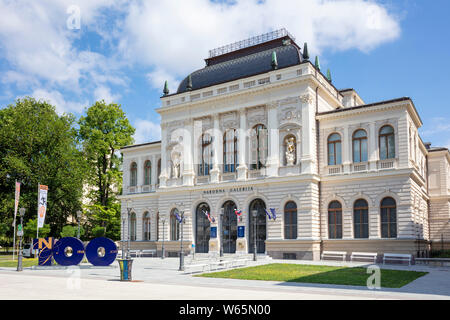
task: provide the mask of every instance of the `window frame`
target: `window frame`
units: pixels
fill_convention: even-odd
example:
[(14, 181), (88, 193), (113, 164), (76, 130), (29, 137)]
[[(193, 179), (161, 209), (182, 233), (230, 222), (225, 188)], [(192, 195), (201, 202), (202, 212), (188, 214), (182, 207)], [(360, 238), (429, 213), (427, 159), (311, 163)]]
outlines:
[[(381, 238), (388, 239), (394, 239), (398, 238), (398, 226), (397, 205), (397, 201), (392, 197), (387, 196), (383, 198), (380, 202), (380, 224)], [(388, 199), (392, 199), (394, 203), (394, 205), (383, 205), (383, 202)], [(386, 211), (387, 217), (386, 222), (383, 223), (382, 214), (383, 216), (383, 209), (387, 210)], [(391, 224), (395, 224), (395, 236), (391, 236)], [(393, 214), (395, 214), (395, 222), (391, 222), (391, 218), (392, 210), (393, 209), (395, 210)], [(387, 227), (387, 237), (383, 237), (383, 227)]]
[[(342, 139), (340, 134), (336, 132), (334, 132), (329, 135), (327, 139), (327, 162), (329, 166), (337, 165), (341, 165), (342, 163)], [(334, 154), (333, 153), (334, 160), (334, 164), (330, 163), (330, 145), (332, 145)], [(340, 154), (340, 160), (338, 164), (337, 157), (337, 151), (336, 153), (337, 148), (336, 145), (339, 144)], [(334, 141), (330, 141), (330, 139), (333, 135), (337, 135), (339, 136), (339, 140)]]
[[(284, 206), (284, 222), (284, 239), (290, 240), (297, 239), (298, 237), (298, 207), (296, 202), (291, 200), (292, 201), (287, 201)], [(295, 208), (287, 208), (287, 206), (291, 203), (295, 205)], [(290, 219), (288, 224), (288, 216)], [(295, 219), (292, 218), (295, 217)]]
[[(368, 136), (366, 130), (362, 129), (358, 129), (356, 130), (355, 130), (352, 136), (352, 149), (353, 163), (360, 163), (367, 162), (368, 160)], [(359, 161), (355, 161), (355, 143), (356, 141), (359, 145)], [(365, 156), (366, 160), (363, 161), (362, 144), (364, 142), (365, 142), (366, 148), (366, 152)], [(355, 137), (355, 135), (360, 131), (361, 131), (365, 133), (365, 137)]]
[[(235, 128), (231, 128), (226, 130), (223, 137), (223, 173), (231, 173), (236, 172), (238, 164), (237, 150), (238, 148), (237, 130)], [(233, 151), (229, 151), (228, 147), (232, 147)], [(228, 161), (229, 158), (233, 160), (230, 164)], [(230, 132), (232, 132), (232, 137), (228, 136)]]
[[(395, 159), (396, 155), (395, 136), (395, 129), (390, 125), (385, 125), (380, 128), (379, 133), (379, 137), (378, 141), (379, 145), (379, 154), (380, 160), (382, 160)], [(394, 145), (394, 154), (390, 156), (389, 153), (389, 137), (392, 137), (392, 141)], [(382, 154), (381, 143), (383, 139), (386, 147), (386, 153), (384, 158), (383, 159)], [(392, 130), (392, 132), (386, 134), (382, 134), (381, 132), (385, 127), (390, 127)]]
[[(353, 208), (353, 227), (354, 238), (357, 239), (368, 239), (370, 230), (369, 227), (369, 206), (367, 200), (366, 200), (362, 198), (361, 199), (357, 199), (354, 203)], [(356, 219), (355, 218), (356, 214), (359, 214), (359, 220), (360, 222), (358, 223), (359, 229), (359, 235), (358, 237), (356, 233), (357, 227)], [(365, 205), (366, 206), (362, 206), (356, 207), (356, 206), (359, 201), (364, 201)], [(367, 237), (362, 236), (366, 230), (362, 228), (367, 228)], [(367, 219), (366, 218), (367, 223), (363, 223), (363, 215), (365, 215)]]
[[(343, 237), (343, 219), (342, 221), (343, 216), (342, 211), (343, 213), (342, 205), (338, 200), (334, 200), (329, 203), (328, 208), (328, 239), (342, 239)], [(334, 213), (334, 234), (332, 238), (331, 234), (331, 230), (330, 225), (331, 225), (330, 220), (330, 214)], [(333, 203), (335, 203), (339, 204), (339, 208), (330, 208)], [(338, 213), (340, 216), (340, 224), (337, 224), (337, 220), (336, 217)], [(337, 237), (337, 232), (339, 226), (340, 233), (341, 237)]]
[(137, 164), (136, 162), (132, 162), (130, 166), (130, 186), (132, 187), (136, 187), (137, 185)]

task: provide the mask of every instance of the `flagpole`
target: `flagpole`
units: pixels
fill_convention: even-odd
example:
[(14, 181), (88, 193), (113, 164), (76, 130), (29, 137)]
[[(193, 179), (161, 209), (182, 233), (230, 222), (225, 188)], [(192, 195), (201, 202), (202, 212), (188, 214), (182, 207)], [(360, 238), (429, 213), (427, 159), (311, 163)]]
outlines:
[[(14, 217), (13, 226), (14, 230), (13, 235), (13, 261), (15, 258), (15, 250), (16, 246), (15, 246), (16, 228), (16, 213), (15, 209), (16, 203), (15, 203), (14, 210)], [(15, 202), (16, 202), (16, 196), (17, 180), (15, 180)]]
[(39, 199), (40, 187), (40, 183), (38, 183), (38, 187), (37, 198), (38, 199), (37, 204), (37, 219), (36, 217), (37, 229), (36, 238), (39, 239), (39, 228), (38, 224), (39, 210)]

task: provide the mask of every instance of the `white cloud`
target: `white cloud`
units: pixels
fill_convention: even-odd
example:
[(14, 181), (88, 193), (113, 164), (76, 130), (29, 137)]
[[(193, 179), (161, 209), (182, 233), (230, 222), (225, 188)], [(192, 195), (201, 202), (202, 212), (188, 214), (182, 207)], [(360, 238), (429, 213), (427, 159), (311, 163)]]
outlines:
[(120, 94), (112, 94), (109, 88), (104, 86), (99, 86), (101, 87), (96, 88), (94, 92), (94, 97), (95, 101), (97, 101), (104, 100), (106, 104), (113, 103), (111, 102), (117, 103), (121, 96)]
[(88, 106), (88, 101), (83, 102), (83, 103), (71, 101), (66, 101), (61, 93), (57, 91), (48, 91), (44, 89), (37, 89), (30, 95), (37, 100), (41, 100), (46, 101), (51, 104), (55, 106), (57, 114), (61, 114), (70, 112), (81, 113), (84, 108)]
[[(326, 0), (268, 0), (264, 1), (250, 0), (239, 0), (223, 3), (200, 0), (181, 1), (175, 0), (131, 2), (128, 8), (120, 43), (120, 49), (126, 58), (147, 66), (153, 66), (155, 70), (153, 76), (157, 79), (157, 75), (166, 74), (166, 78), (179, 79), (184, 77), (189, 73), (204, 66), (203, 59), (207, 57), (208, 50), (266, 32), (285, 27), (296, 37), (298, 45), (308, 41), (310, 52), (319, 54), (325, 50), (341, 50), (356, 49), (367, 52), (383, 43), (396, 39), (400, 34), (400, 27), (396, 18), (381, 5), (373, 1), (355, 0), (332, 1)], [(157, 88), (161, 88), (163, 82), (151, 82)]]
[(137, 119), (134, 124), (136, 131), (134, 137), (136, 145), (137, 144), (155, 141), (159, 141), (161, 138), (161, 129), (159, 124), (148, 120), (141, 119)]
[(170, 93), (174, 93), (177, 91), (179, 83), (181, 80), (180, 79), (176, 79), (173, 74), (171, 74), (166, 71), (159, 68), (156, 68), (155, 70), (151, 72), (146, 75), (147, 79), (152, 86), (153, 88), (157, 88), (161, 89), (161, 96), (163, 93), (164, 85), (165, 81), (168, 81), (168, 84)]

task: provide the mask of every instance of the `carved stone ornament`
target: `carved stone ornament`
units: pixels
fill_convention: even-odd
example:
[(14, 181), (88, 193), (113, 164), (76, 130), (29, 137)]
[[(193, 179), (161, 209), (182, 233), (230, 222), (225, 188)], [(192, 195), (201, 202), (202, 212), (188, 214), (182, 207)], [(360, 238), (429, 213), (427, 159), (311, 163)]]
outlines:
[(305, 94), (300, 97), (301, 102), (305, 104), (312, 104), (314, 100), (312, 95), (310, 94)]

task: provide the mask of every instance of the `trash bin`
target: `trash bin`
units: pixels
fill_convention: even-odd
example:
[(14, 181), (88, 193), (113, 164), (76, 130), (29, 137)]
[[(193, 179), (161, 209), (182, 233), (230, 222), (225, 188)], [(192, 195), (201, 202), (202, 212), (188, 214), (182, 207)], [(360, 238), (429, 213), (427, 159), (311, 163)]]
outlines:
[(132, 279), (132, 264), (133, 260), (131, 259), (117, 259), (119, 263), (120, 271), (120, 280), (123, 281), (131, 281)]

